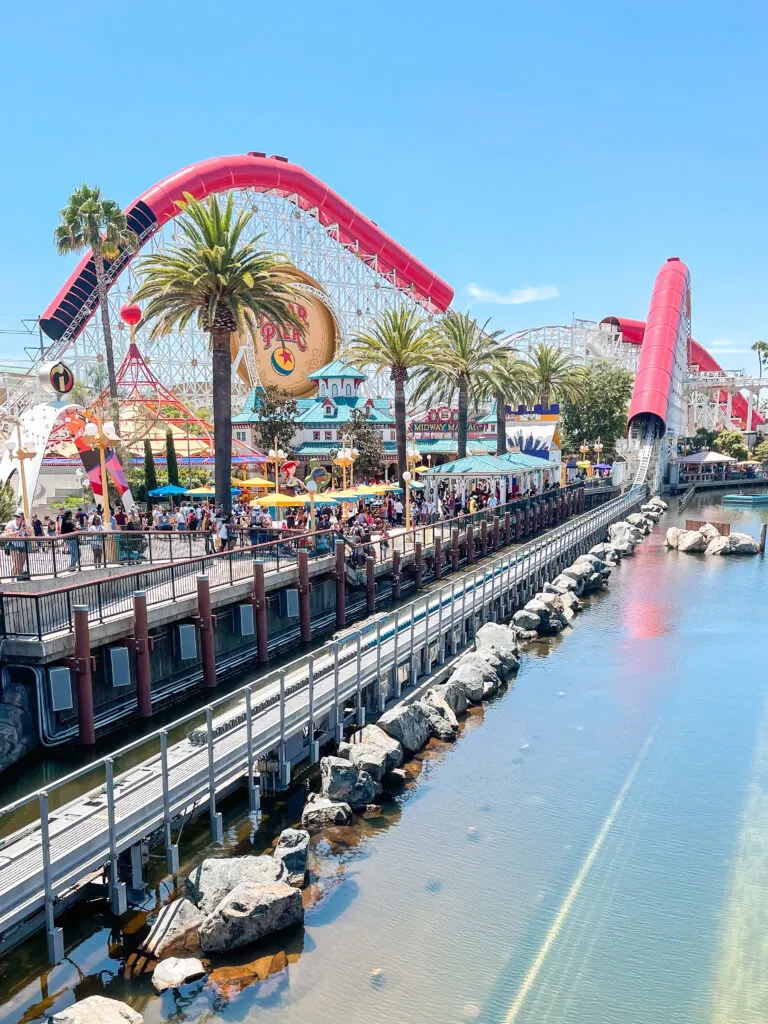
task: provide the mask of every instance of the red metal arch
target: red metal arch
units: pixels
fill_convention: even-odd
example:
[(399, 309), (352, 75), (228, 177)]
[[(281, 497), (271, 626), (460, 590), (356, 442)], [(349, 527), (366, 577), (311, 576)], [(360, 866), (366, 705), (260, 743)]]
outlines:
[[(140, 196), (126, 211), (130, 224), (146, 241), (179, 212), (176, 204), (186, 191), (199, 199), (214, 193), (249, 187), (262, 192), (273, 191), (292, 200), (303, 210), (313, 210), (321, 224), (330, 228), (336, 225), (335, 236), (341, 244), (356, 250), (363, 259), (376, 261), (379, 272), (392, 275), (397, 287), (409, 293), (419, 302), (445, 312), (453, 297), (453, 289), (393, 239), (316, 177), (282, 157), (250, 153), (209, 159), (189, 166), (162, 180)], [(91, 253), (85, 256), (40, 319), (42, 331), (57, 341), (69, 330), (71, 339), (76, 337), (88, 321), (84, 311), (92, 314), (97, 302)], [(116, 279), (130, 260), (125, 257), (109, 268), (111, 281)]]

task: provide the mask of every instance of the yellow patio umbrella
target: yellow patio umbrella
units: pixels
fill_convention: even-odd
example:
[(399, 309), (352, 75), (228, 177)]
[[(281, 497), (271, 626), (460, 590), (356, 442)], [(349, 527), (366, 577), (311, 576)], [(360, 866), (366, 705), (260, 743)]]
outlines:
[(587, 460), (581, 460), (576, 462), (576, 468), (585, 469), (591, 467), (591, 462)]
[(758, 460), (745, 460), (737, 463), (737, 465), (742, 466), (759, 465), (763, 464)]
[(414, 468), (413, 472), (419, 474), (427, 471), (430, 467), (422, 464)]
[(274, 481), (264, 477), (257, 476), (242, 480), (237, 482), (237, 486), (248, 488), (259, 488), (270, 487), (274, 488)]
[(287, 495), (282, 493), (272, 493), (263, 495), (251, 501), (249, 506), (268, 507), (282, 507), (299, 506), (303, 505), (306, 500), (304, 496)]
[(370, 486), (371, 492), (377, 495), (384, 495), (392, 491), (400, 491), (401, 489), (398, 484), (394, 483), (390, 484), (378, 484)]

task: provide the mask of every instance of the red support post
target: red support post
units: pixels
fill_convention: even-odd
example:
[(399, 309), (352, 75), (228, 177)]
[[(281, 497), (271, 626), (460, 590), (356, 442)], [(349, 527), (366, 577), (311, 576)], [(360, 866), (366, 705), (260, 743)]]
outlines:
[(441, 579), (442, 571), (442, 561), (441, 538), (437, 535), (434, 540), (434, 577), (437, 582)]
[(452, 528), (451, 533), (451, 564), (452, 572), (456, 572), (459, 567), (459, 533), (458, 528)]
[(136, 661), (137, 703), (139, 718), (148, 718), (152, 716), (151, 679), (151, 672), (150, 653), (152, 649), (152, 639), (149, 634), (146, 595), (145, 591), (135, 591), (134, 596), (134, 623), (133, 646)]
[(258, 663), (265, 664), (268, 660), (268, 642), (267, 605), (265, 585), (265, 573), (263, 561), (253, 560), (253, 590), (252, 603), (254, 610)]
[(216, 617), (212, 614), (209, 581), (207, 574), (197, 575), (197, 595), (198, 611), (197, 622), (200, 641), (204, 688), (214, 688), (216, 684), (215, 649), (215, 632)]
[(76, 605), (73, 609), (74, 616), (75, 656), (70, 665), (75, 669), (77, 686), (79, 741), (81, 745), (90, 746), (95, 744), (95, 733), (92, 676), (92, 661), (89, 631), (89, 610), (87, 605)]
[(417, 591), (423, 588), (423, 562), (422, 545), (421, 541), (415, 541), (414, 547), (415, 582)]
[(480, 541), (481, 555), (484, 559), (488, 552), (488, 527), (487, 520), (483, 519), (481, 523), (481, 536)]
[(368, 556), (366, 559), (366, 609), (368, 614), (375, 614), (376, 596), (375, 571), (376, 561), (375, 556)]
[(503, 533), (504, 541), (504, 547), (509, 546), (511, 538), (511, 516), (508, 510), (504, 515)]
[(346, 624), (345, 599), (346, 570), (345, 563), (344, 540), (337, 540), (335, 547), (335, 570), (334, 574), (336, 585), (336, 624), (337, 628), (344, 628)]
[(494, 516), (492, 524), (492, 551), (495, 552), (499, 550), (500, 542), (500, 522), (498, 516)]
[(515, 541), (520, 541), (522, 534), (522, 512), (520, 508), (515, 509)]
[(472, 564), (474, 561), (474, 541), (473, 526), (468, 525), (465, 532), (465, 536), (467, 557), (467, 564)]
[(400, 582), (401, 578), (400, 571), (401, 553), (397, 550), (393, 551), (392, 568), (392, 599), (395, 603), (399, 601), (400, 597)]
[(297, 554), (299, 611), (301, 638), (302, 642), (309, 643), (311, 639), (311, 615), (310, 604), (311, 584), (309, 579), (308, 552), (304, 549), (298, 549)]

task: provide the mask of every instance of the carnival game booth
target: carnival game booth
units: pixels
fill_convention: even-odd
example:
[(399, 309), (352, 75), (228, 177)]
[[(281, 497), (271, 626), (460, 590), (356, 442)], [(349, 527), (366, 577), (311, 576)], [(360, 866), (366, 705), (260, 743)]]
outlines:
[(688, 485), (695, 483), (703, 483), (727, 479), (730, 468), (736, 465), (738, 459), (712, 451), (702, 451), (679, 457), (675, 460), (679, 470), (679, 484)]
[(452, 492), (465, 503), (473, 492), (498, 493), (500, 503), (529, 494), (534, 487), (537, 494), (552, 484), (560, 484), (556, 472), (542, 459), (518, 453), (508, 453), (502, 457), (473, 455), (429, 469), (421, 475), (430, 495), (438, 491), (448, 494)]

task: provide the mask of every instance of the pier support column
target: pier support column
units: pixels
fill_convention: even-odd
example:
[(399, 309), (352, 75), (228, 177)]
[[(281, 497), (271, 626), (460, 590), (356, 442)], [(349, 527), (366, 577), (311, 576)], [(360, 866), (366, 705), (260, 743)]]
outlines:
[(766, 549), (766, 534), (768, 530), (768, 524), (764, 522), (761, 526), (759, 538), (759, 549), (761, 554), (764, 554)]
[(393, 552), (392, 579), (392, 598), (393, 602), (398, 602), (400, 598), (400, 590), (401, 574), (400, 570), (401, 554), (397, 550)]
[(481, 535), (480, 540), (481, 556), (486, 558), (488, 551), (488, 525), (486, 520), (481, 521)]
[(375, 567), (376, 563), (375, 557), (369, 555), (366, 559), (366, 610), (369, 615), (375, 613), (376, 601)]
[(311, 639), (311, 617), (310, 604), (311, 584), (309, 579), (308, 552), (304, 549), (298, 549), (297, 554), (299, 611), (301, 637), (302, 643), (309, 643)]
[(415, 541), (414, 546), (415, 585), (417, 590), (421, 590), (423, 586), (423, 560), (422, 545), (421, 541)]
[(434, 577), (437, 582), (441, 579), (442, 571), (442, 553), (441, 538), (437, 535), (434, 540)]
[(473, 526), (468, 525), (465, 532), (466, 549), (467, 557), (467, 564), (469, 565), (473, 564), (475, 556), (474, 537)]
[(149, 718), (152, 714), (150, 653), (154, 644), (149, 634), (146, 597), (145, 591), (134, 591), (134, 628), (132, 645), (135, 655), (136, 680), (137, 686), (137, 710), (140, 718)]
[(95, 734), (92, 677), (92, 661), (90, 644), (88, 610), (88, 605), (75, 605), (73, 609), (74, 616), (75, 656), (71, 664), (76, 673), (78, 713), (79, 741), (81, 745), (88, 746), (95, 744)]
[(253, 560), (253, 588), (252, 603), (254, 611), (254, 615), (257, 645), (258, 664), (265, 664), (268, 658), (267, 604), (266, 599), (264, 565), (263, 561)]
[(520, 540), (522, 535), (522, 513), (519, 508), (515, 510), (515, 516), (514, 537), (516, 542)]
[(511, 538), (511, 516), (509, 511), (504, 513), (503, 534), (503, 542), (505, 547), (509, 546)]
[(452, 528), (451, 533), (451, 564), (452, 572), (457, 572), (459, 565), (459, 533), (458, 528)]
[(499, 550), (500, 542), (500, 521), (498, 516), (494, 516), (492, 524), (492, 551), (496, 552)]
[(199, 574), (197, 578), (197, 598), (198, 608), (197, 623), (200, 640), (201, 657), (204, 687), (213, 689), (216, 685), (215, 648), (215, 640), (214, 631), (216, 623), (216, 617), (212, 614), (209, 581), (207, 574)]
[(337, 540), (335, 546), (335, 571), (334, 575), (336, 584), (336, 629), (346, 627), (345, 595), (346, 571), (344, 553), (344, 544), (343, 540)]

